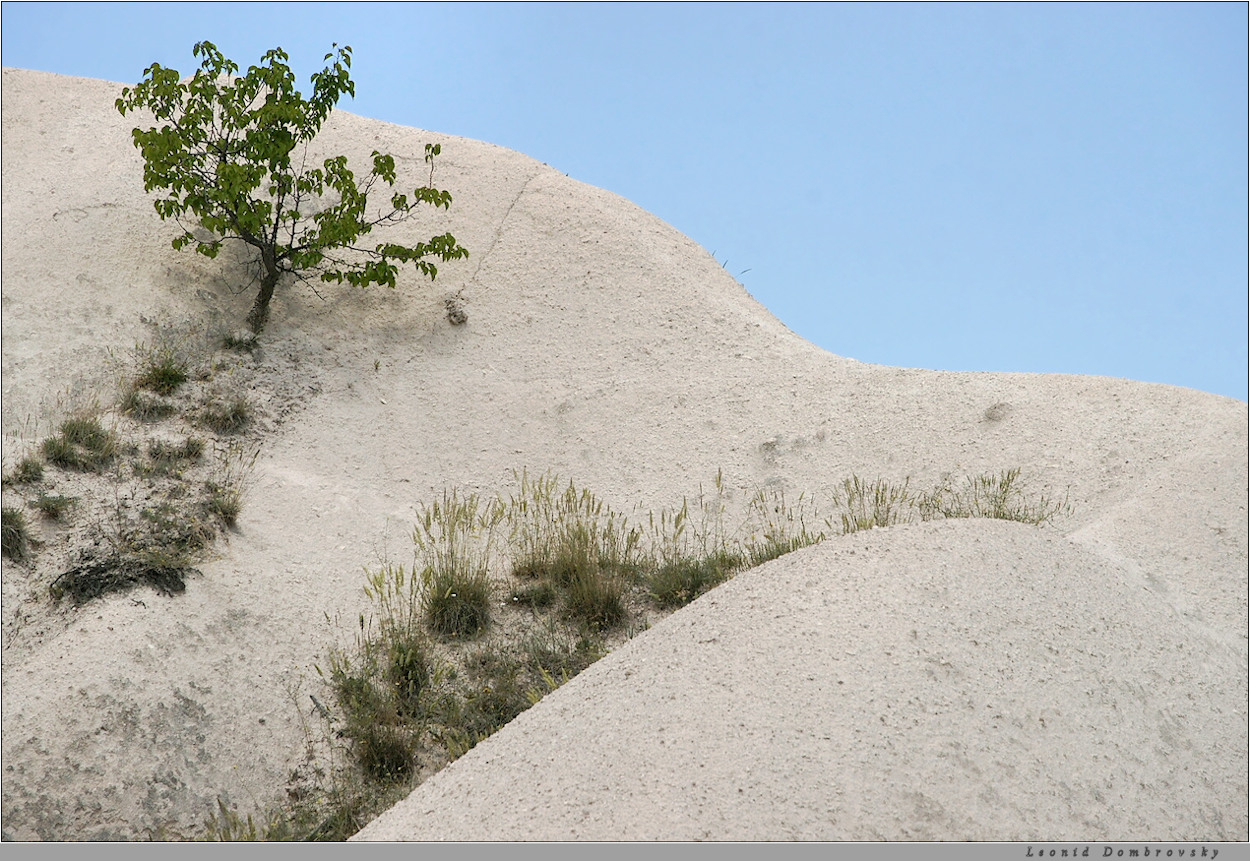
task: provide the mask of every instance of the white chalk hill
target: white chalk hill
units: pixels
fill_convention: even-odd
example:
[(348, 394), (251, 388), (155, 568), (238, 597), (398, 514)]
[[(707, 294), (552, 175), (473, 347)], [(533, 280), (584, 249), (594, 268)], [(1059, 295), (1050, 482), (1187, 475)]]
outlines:
[[(454, 194), (452, 209), (393, 229), (398, 242), (449, 229), (473, 256), (442, 268), (435, 284), (407, 274), (396, 291), (329, 289), (323, 302), (301, 286), (278, 293), (264, 341), (268, 362), (285, 371), (286, 420), (277, 405), (239, 528), (175, 599), (138, 589), (72, 609), (45, 607), (23, 568), (4, 562), (3, 830), (10, 839), (89, 839), (191, 834), (222, 795), (244, 807), (279, 793), (301, 753), (310, 669), (332, 641), (325, 614), (351, 619), (367, 608), (361, 572), (383, 545), (400, 554), (415, 505), (445, 487), (504, 490), (515, 469), (552, 470), (624, 508), (669, 506), (722, 470), (736, 492), (767, 486), (819, 493), (851, 474), (928, 482), (947, 470), (972, 474), (1020, 466), (1036, 486), (1069, 491), (1075, 514), (1046, 529), (996, 521), (932, 522), (836, 538), (744, 573), (621, 647), (424, 784), (359, 836), (382, 839), (592, 839), (1247, 840), (1247, 408), (1244, 402), (1175, 387), (1079, 376), (933, 372), (868, 365), (826, 353), (786, 330), (700, 247), (631, 203), (501, 147), (338, 113), (328, 123), (313, 155), (344, 153), (362, 165), (374, 148), (395, 153), (409, 185), (421, 182), (424, 143), (443, 144), (436, 182)], [(140, 158), (113, 103), (121, 84), (5, 68), (3, 75), (3, 422), (6, 467), (46, 432), (59, 393), (108, 384), (106, 356), (150, 335), (149, 319), (241, 321), (251, 297), (231, 294), (245, 276), (235, 262), (175, 252), (142, 187)], [(459, 293), (469, 321), (450, 326), (443, 300)]]

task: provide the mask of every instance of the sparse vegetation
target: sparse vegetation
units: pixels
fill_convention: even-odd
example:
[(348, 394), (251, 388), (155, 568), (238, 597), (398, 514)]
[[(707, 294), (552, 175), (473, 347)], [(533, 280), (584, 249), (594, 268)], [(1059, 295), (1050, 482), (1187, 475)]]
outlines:
[(512, 575), (528, 585), (512, 596), (545, 599), (556, 594), (562, 598), (563, 613), (572, 623), (600, 631), (612, 629), (625, 619), (625, 590), (641, 578), (646, 568), (638, 549), (641, 535), (587, 489), (579, 492), (572, 482), (561, 492), (553, 475), (533, 479), (524, 473), (520, 474), (518, 494), (511, 498), (505, 511), (511, 525)]
[(205, 427), (219, 434), (234, 434), (247, 427), (251, 420), (251, 408), (245, 396), (241, 394), (228, 395), (223, 400), (211, 400), (203, 405), (199, 413), (199, 422)]
[[(147, 424), (160, 423), (149, 437), (120, 415), (110, 429), (103, 423), (108, 414), (97, 407), (76, 410), (59, 425), (57, 434), (42, 441), (39, 452), (48, 465), (82, 475), (44, 477), (41, 459), (26, 456), (6, 481), (6, 488), (42, 482), (38, 494), (23, 489), (25, 504), (50, 521), (64, 521), (72, 508), (79, 509), (67, 537), (72, 543), (47, 564), (57, 566), (49, 573), (51, 597), (77, 604), (143, 582), (168, 595), (183, 591), (188, 574), (222, 530), (236, 524), (242, 505), (246, 481), (259, 450), (236, 435), (250, 421), (251, 412), (242, 398), (216, 405), (202, 384), (192, 395), (174, 391), (191, 384), (192, 353), (187, 350), (194, 337), (161, 330), (157, 347), (137, 346), (134, 351), (135, 370), (117, 406), (120, 413)], [(179, 416), (179, 407), (199, 399), (223, 431), (188, 434), (189, 424), (201, 415), (191, 411)], [(66, 495), (58, 485), (68, 481), (75, 489), (75, 496)], [(211, 372), (195, 377), (196, 384), (210, 383)], [(227, 442), (213, 439), (218, 434), (235, 433)], [(209, 462), (205, 455), (212, 439), (214, 458)]]
[(235, 526), (248, 490), (249, 480), (260, 449), (232, 441), (218, 447), (215, 453), (216, 466), (204, 485), (206, 510), (229, 527)]
[[(315, 767), (285, 802), (261, 816), (242, 816), (223, 800), (204, 826), (207, 839), (345, 839), (434, 771), (472, 748), (634, 633), (649, 627), (653, 614), (672, 612), (744, 569), (837, 535), (942, 517), (994, 517), (1042, 525), (1071, 510), (1066, 502), (1024, 494), (1019, 469), (954, 481), (949, 476), (928, 492), (912, 492), (909, 481), (846, 479), (823, 510), (809, 496), (790, 503), (780, 489), (761, 490), (741, 501), (737, 529), (725, 526), (731, 495), (718, 474), (712, 491), (633, 524), (589, 491), (551, 476), (517, 475), (517, 492), (487, 500), (452, 490), (417, 511), (412, 566), (385, 564), (369, 572), (366, 587), (374, 612), (359, 617), (354, 646), (331, 649), (322, 676), (330, 691), (329, 707), (314, 699), (334, 762), (325, 770)], [(144, 497), (119, 495), (111, 518), (51, 584), (52, 596), (78, 603), (142, 582), (168, 594), (181, 592), (197, 560), (224, 526), (235, 523), (258, 450), (237, 439), (213, 442), (214, 466), (207, 477), (188, 479), (204, 459), (208, 443), (199, 436), (149, 438), (142, 443), (120, 440), (93, 415), (76, 415), (62, 424), (58, 435), (44, 443), (44, 458), (61, 465), (125, 453), (149, 487)], [(30, 547), (22, 511), (4, 508), (4, 556), (22, 560)], [(75, 499), (46, 491), (26, 503), (53, 520), (63, 516)], [(9, 481), (38, 474), (33, 467), (19, 464)], [(57, 445), (73, 453), (61, 459)]]
[(650, 595), (662, 609), (684, 606), (709, 589), (725, 581), (747, 565), (746, 559), (740, 555), (723, 548), (705, 556), (688, 555), (661, 562), (647, 580)]
[(20, 509), (5, 506), (0, 509), (0, 550), (4, 557), (20, 562), (26, 559), (30, 543), (30, 539), (25, 517)]
[(197, 437), (188, 437), (178, 444), (159, 439), (150, 440), (147, 449), (148, 458), (146, 462), (137, 462), (135, 466), (136, 473), (141, 475), (172, 476), (180, 476), (185, 469), (199, 462), (202, 457), (205, 441)]
[(120, 407), (124, 413), (140, 421), (153, 422), (167, 418), (175, 413), (178, 408), (171, 401), (153, 392), (143, 390), (133, 384), (125, 390), (121, 398)]
[[(360, 617), (354, 649), (331, 651), (327, 679), (336, 705), (326, 735), (346, 740), (335, 786), (350, 785), (351, 815), (339, 819), (356, 823), (344, 838), (441, 764), (458, 757), (599, 658), (630, 629), (647, 628), (649, 611), (667, 612), (689, 602), (737, 572), (835, 535), (943, 516), (1000, 516), (1042, 523), (1021, 513), (1059, 512), (1049, 501), (1020, 508), (1018, 472), (971, 481), (967, 492), (953, 493), (946, 482), (927, 494), (912, 494), (909, 482), (865, 481), (853, 475), (834, 494), (828, 515), (806, 495), (791, 504), (780, 490), (756, 492), (743, 506), (743, 524), (731, 532), (725, 525), (728, 492), (719, 474), (712, 492), (684, 502), (679, 510), (647, 515), (647, 530), (632, 526), (592, 493), (548, 475), (535, 479), (521, 472), (516, 493), (489, 501), (451, 491), (420, 511), (414, 532), (415, 562), (411, 569), (387, 563), (369, 574), (366, 590), (375, 613)], [(297, 805), (286, 813), (288, 824), (301, 816)], [(488, 635), (496, 615), (501, 633)]]
[(248, 332), (239, 332), (237, 333), (229, 333), (222, 336), (221, 341), (222, 348), (232, 351), (251, 353), (256, 351), (259, 346), (259, 342), (255, 334)]
[(1033, 499), (1026, 496), (1021, 486), (1019, 467), (996, 474), (988, 474), (968, 477), (963, 487), (959, 488), (949, 476), (935, 489), (917, 500), (916, 504), (923, 517), (964, 518), (977, 517), (1008, 520), (1034, 525), (1040, 525), (1053, 521), (1056, 517), (1070, 513), (1071, 509), (1066, 496), (1062, 503), (1046, 495)]
[(61, 521), (67, 512), (76, 502), (76, 498), (44, 493), (35, 500), (34, 506), (45, 517), (50, 520)]
[(205, 489), (207, 496), (205, 504), (207, 513), (219, 519), (228, 527), (234, 527), (242, 508), (242, 497), (238, 488), (219, 484), (215, 481), (210, 480), (205, 483)]
[(58, 601), (68, 597), (76, 606), (108, 593), (128, 588), (136, 583), (146, 583), (167, 596), (185, 591), (185, 578), (194, 571), (194, 560), (212, 541), (217, 533), (209, 520), (178, 500), (167, 497), (137, 510), (118, 507), (110, 523), (96, 526), (97, 540), (81, 548), (67, 569), (52, 582), (50, 589), (53, 598)]
[(62, 468), (80, 471), (100, 471), (113, 462), (118, 450), (116, 434), (103, 428), (97, 416), (83, 414), (66, 419), (60, 427), (60, 434), (45, 440), (42, 447), (43, 455), (49, 463)]
[[(336, 762), (262, 817), (243, 816), (223, 801), (204, 827), (208, 839), (345, 839), (438, 768), (472, 748), (635, 632), (649, 627), (652, 613), (670, 613), (742, 570), (836, 535), (935, 518), (988, 516), (1041, 525), (1071, 510), (1066, 502), (1024, 494), (1019, 469), (956, 480), (946, 477), (928, 492), (912, 492), (910, 482), (866, 481), (852, 475), (837, 489), (825, 511), (804, 495), (791, 505), (780, 490), (759, 490), (739, 507), (742, 523), (732, 531), (725, 526), (729, 495), (719, 474), (712, 492), (645, 518), (646, 528), (635, 526), (589, 491), (547, 475), (537, 479), (520, 472), (516, 493), (487, 500), (450, 491), (417, 513), (412, 567), (386, 564), (370, 573), (366, 588), (374, 613), (360, 617), (354, 648), (331, 650), (323, 677), (331, 693), (329, 709), (316, 700)], [(79, 464), (93, 457), (134, 456), (134, 475), (158, 482), (144, 499), (119, 497), (113, 517), (52, 583), (52, 596), (77, 603), (142, 582), (170, 595), (183, 590), (195, 563), (223, 525), (235, 523), (258, 449), (236, 440), (214, 443), (214, 469), (193, 483), (184, 476), (204, 460), (207, 443), (200, 436), (150, 438), (141, 444), (120, 440), (92, 414), (68, 418), (43, 449), (48, 461)], [(4, 556), (23, 560), (30, 541), (21, 509), (4, 508)], [(75, 499), (45, 491), (26, 503), (52, 520), (63, 517)], [(40, 481), (39, 459), (27, 458), (15, 469), (8, 483)], [(56, 446), (64, 446), (73, 454), (60, 459)]]
[(132, 351), (132, 363), (136, 371), (132, 381), (133, 388), (148, 391), (163, 396), (173, 396), (191, 377), (192, 358), (195, 352), (203, 348), (202, 338), (197, 330), (177, 330), (169, 326), (159, 327), (152, 342), (138, 343)]
[(159, 395), (167, 396), (176, 392), (188, 379), (188, 370), (186, 361), (178, 356), (171, 350), (164, 350), (149, 357), (147, 365), (136, 379), (135, 384), (138, 388), (149, 390)]
[(915, 498), (909, 491), (909, 480), (900, 485), (892, 485), (881, 478), (869, 483), (856, 476), (852, 476), (843, 482), (842, 493), (836, 497), (843, 534), (874, 528), (885, 528), (909, 521), (913, 515)]
[(12, 473), (4, 478), (4, 485), (21, 485), (38, 483), (43, 480), (44, 474), (43, 464), (39, 459), (31, 456), (26, 456), (19, 460)]
[(169, 596), (184, 591), (186, 578), (195, 571), (195, 562), (216, 538), (221, 524), (233, 526), (241, 507), (247, 479), (259, 449), (236, 444), (218, 446), (210, 478), (196, 489), (177, 466), (201, 460), (205, 443), (194, 436), (177, 444), (156, 440), (149, 442), (148, 453), (151, 463), (136, 473), (168, 480), (141, 505), (138, 499), (118, 499), (108, 520), (94, 526), (95, 538), (79, 549), (66, 568), (50, 585), (54, 600), (71, 599), (75, 605), (142, 582)]
[[(790, 504), (781, 491), (759, 491), (744, 505), (743, 524), (731, 532), (724, 526), (728, 494), (719, 473), (712, 492), (684, 502), (679, 510), (647, 515), (648, 530), (636, 528), (591, 493), (547, 475), (537, 479), (520, 472), (517, 493), (490, 501), (452, 491), (418, 511), (412, 568), (387, 563), (369, 573), (365, 589), (375, 612), (359, 618), (354, 647), (331, 649), (325, 676), (336, 707), (317, 705), (326, 722), (326, 738), (343, 758), (331, 767), (331, 783), (267, 813), (264, 828), (224, 807), (207, 825), (209, 837), (224, 839), (345, 839), (405, 794), (427, 774), (464, 753), (604, 655), (612, 642), (648, 626), (648, 608), (668, 613), (740, 571), (838, 534), (938, 517), (993, 516), (1039, 524), (1070, 510), (1043, 497), (1030, 503), (1021, 493), (1018, 470), (969, 480), (968, 489), (956, 492), (948, 479), (928, 493), (912, 494), (909, 482), (865, 481), (852, 475), (833, 496), (831, 512), (825, 515), (809, 496)], [(487, 597), (468, 602), (471, 612), (450, 601), (480, 588)]]

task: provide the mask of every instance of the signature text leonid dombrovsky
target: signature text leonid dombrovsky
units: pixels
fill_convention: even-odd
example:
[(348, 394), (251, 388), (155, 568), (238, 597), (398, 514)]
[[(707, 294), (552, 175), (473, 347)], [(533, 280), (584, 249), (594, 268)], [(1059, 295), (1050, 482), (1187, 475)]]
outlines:
[(1036, 847), (1027, 844), (1025, 858), (1064, 858), (1081, 857), (1104, 858), (1216, 858), (1220, 852), (1219, 848), (1197, 847), (1155, 847), (1147, 844), (1139, 847), (1135, 846), (1124, 847), (1105, 845), (1092, 849), (1091, 845), (1063, 847)]

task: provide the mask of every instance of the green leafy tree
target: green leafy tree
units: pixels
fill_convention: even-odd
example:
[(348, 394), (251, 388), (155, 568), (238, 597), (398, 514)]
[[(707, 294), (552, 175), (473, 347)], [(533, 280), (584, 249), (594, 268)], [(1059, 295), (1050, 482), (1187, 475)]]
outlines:
[[(331, 64), (311, 77), (312, 95), (306, 99), (297, 91), (286, 53), (275, 47), (244, 75), (210, 42), (196, 43), (192, 54), (203, 58), (200, 69), (185, 82), (176, 70), (152, 64), (139, 84), (123, 90), (115, 105), (122, 115), (140, 108), (154, 115), (159, 125), (132, 131), (134, 142), (143, 155), (145, 189), (162, 194), (153, 204), (161, 219), (173, 219), (183, 231), (172, 243), (178, 249), (189, 246), (214, 259), (227, 239), (252, 246), (257, 256), (259, 290), (246, 322), (258, 334), (268, 321), (270, 299), (284, 273), (308, 284), (312, 275), (324, 282), (395, 286), (399, 266), (409, 263), (432, 280), (438, 272), (434, 260), (448, 261), (469, 256), (449, 232), (409, 246), (392, 243), (363, 247), (357, 243), (375, 227), (401, 222), (419, 203), (448, 209), (452, 195), (433, 187), (433, 166), (441, 146), (426, 144), (425, 159), (430, 171), (427, 184), (408, 194), (397, 191), (394, 157), (373, 151), (370, 175), (358, 182), (343, 156), (325, 159), (319, 166), (307, 167), (307, 143), (316, 135), (342, 93), (356, 94), (350, 77), (351, 49), (348, 45), (324, 57)], [(183, 221), (189, 213), (208, 234), (195, 235)], [(373, 191), (387, 196), (382, 206), (369, 206)]]

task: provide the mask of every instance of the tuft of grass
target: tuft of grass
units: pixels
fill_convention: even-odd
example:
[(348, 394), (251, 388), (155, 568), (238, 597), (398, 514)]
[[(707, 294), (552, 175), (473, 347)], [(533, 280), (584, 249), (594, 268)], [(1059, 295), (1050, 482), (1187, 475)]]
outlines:
[(250, 424), (252, 417), (252, 410), (245, 396), (238, 394), (219, 402), (215, 401), (205, 404), (199, 412), (198, 419), (202, 425), (220, 434), (230, 434), (239, 432)]
[(530, 707), (531, 703), (526, 693), (529, 687), (529, 677), (525, 662), (501, 648), (486, 648), (468, 657), (466, 670), (467, 682), (463, 690), (456, 729), (460, 736), (459, 743), (471, 746), (495, 733), (520, 713)]
[(454, 490), (428, 506), (420, 506), (413, 538), (421, 564), (421, 611), (429, 628), (440, 636), (451, 638), (474, 637), (488, 628), (491, 622), (491, 586), (488, 570), (494, 538), (494, 530), (504, 516), (503, 506), (497, 503), (484, 503), (476, 494), (462, 496)]
[(218, 811), (210, 815), (204, 822), (204, 831), (198, 840), (214, 842), (252, 842), (291, 839), (282, 827), (284, 818), (277, 812), (271, 813), (263, 822), (256, 819), (249, 813), (245, 818), (225, 803), (227, 802), (219, 796), (217, 800)]
[(537, 609), (546, 609), (556, 602), (558, 595), (554, 586), (548, 582), (537, 582), (513, 589), (509, 594), (509, 602), (514, 605), (529, 607)]
[(549, 620), (537, 628), (520, 642), (519, 647), (527, 666), (537, 670), (540, 676), (544, 673), (567, 680), (576, 675), (606, 654), (601, 640), (583, 632), (575, 634)]
[(512, 526), (509, 542), (512, 549), (512, 572), (517, 578), (540, 583), (529, 594), (545, 598), (548, 591), (561, 595), (565, 615), (594, 630), (608, 630), (626, 619), (625, 587), (644, 578), (647, 564), (641, 549), (641, 534), (588, 490), (579, 491), (571, 481), (561, 492), (553, 474), (534, 479), (523, 473), (518, 475), (519, 493), (510, 498), (506, 511)]
[(380, 782), (394, 782), (408, 778), (415, 769), (419, 738), (416, 730), (411, 726), (401, 722), (360, 724), (353, 738), (358, 762), (367, 775)]
[(767, 492), (759, 489), (748, 504), (747, 518), (752, 527), (752, 536), (745, 543), (743, 550), (746, 561), (743, 567), (753, 567), (804, 547), (819, 543), (833, 532), (832, 515), (822, 517), (819, 509), (811, 498), (802, 493), (794, 504), (787, 500), (784, 490), (778, 488)]
[[(348, 740), (351, 755), (356, 765), (370, 781), (388, 785), (408, 778), (416, 768), (416, 758), (421, 738), (420, 718), (424, 709), (423, 699), (431, 683), (433, 672), (427, 646), (419, 630), (411, 626), (411, 616), (402, 624), (392, 617), (384, 617), (380, 630), (375, 630), (361, 615), (356, 653), (335, 652), (330, 655), (329, 683), (341, 711), (339, 736)], [(405, 583), (410, 583), (403, 568), (388, 567), (370, 577), (374, 584), (388, 593), (385, 601), (389, 602), (406, 592)]]
[(27, 558), (31, 541), (24, 513), (19, 509), (5, 506), (0, 511), (0, 550), (3, 556), (18, 562), (23, 561)]
[(104, 430), (97, 418), (89, 416), (80, 416), (67, 419), (61, 426), (61, 435), (68, 442), (93, 452), (102, 452), (110, 450), (115, 447), (115, 438), (113, 434)]
[(217, 797), (218, 812), (210, 815), (205, 821), (201, 840), (212, 842), (254, 842), (264, 840), (269, 837), (268, 829), (258, 824), (249, 813), (245, 819), (236, 811), (228, 807), (224, 799)]
[(186, 506), (176, 505), (174, 501), (166, 499), (140, 510), (139, 517), (146, 527), (124, 537), (138, 550), (159, 549), (183, 556), (195, 553), (206, 548), (216, 535), (213, 527), (206, 519), (193, 516)]
[(42, 448), (43, 456), (48, 462), (60, 467), (80, 471), (100, 471), (113, 461), (118, 451), (118, 443), (115, 433), (104, 429), (95, 416), (82, 415), (66, 419), (60, 427), (59, 435), (45, 439)]
[(77, 502), (77, 498), (58, 495), (45, 494), (40, 495), (35, 501), (34, 506), (47, 519), (55, 521), (61, 521), (69, 509)]
[(715, 586), (727, 580), (748, 564), (743, 556), (726, 548), (722, 548), (706, 556), (684, 555), (660, 563), (647, 579), (648, 592), (661, 608), (668, 609), (683, 606)]
[(7, 485), (12, 484), (18, 485), (27, 484), (33, 484), (42, 481), (44, 473), (43, 464), (39, 459), (32, 456), (26, 456), (19, 461), (10, 475), (4, 477), (3, 484)]
[(304, 797), (304, 790), (288, 789), (288, 805), (275, 805), (255, 816), (249, 813), (245, 817), (219, 797), (217, 811), (205, 819), (202, 832), (194, 839), (201, 842), (238, 841), (296, 842), (345, 841), (360, 830), (367, 822), (402, 798), (402, 784), (373, 785), (364, 780), (333, 784), (315, 797)]
[(758, 490), (749, 500), (743, 513), (743, 523), (731, 534), (724, 524), (729, 493), (724, 484), (723, 474), (718, 471), (711, 490), (706, 492), (701, 485), (697, 500), (683, 499), (681, 509), (649, 515), (649, 528), (655, 560), (645, 579), (648, 593), (660, 609), (672, 609), (686, 604), (745, 568), (754, 567), (782, 555), (823, 540), (833, 530), (829, 518), (824, 518), (822, 529), (814, 531), (809, 524), (821, 521), (820, 513), (811, 499), (801, 494), (797, 503), (790, 505), (781, 489)]
[(606, 631), (614, 628), (626, 619), (623, 582), (617, 572), (594, 564), (587, 564), (588, 560), (579, 560), (582, 564), (573, 564), (562, 572), (565, 597), (565, 612), (569, 618), (593, 631)]
[(219, 519), (228, 527), (235, 526), (249, 488), (250, 478), (260, 451), (259, 446), (250, 446), (233, 441), (215, 447), (216, 464), (211, 476), (205, 481), (205, 508), (210, 515)]
[(190, 378), (191, 352), (201, 348), (202, 343), (196, 334), (188, 331), (178, 332), (165, 326), (157, 332), (154, 343), (141, 343), (135, 346), (133, 353), (136, 373), (130, 385), (130, 390), (143, 390), (161, 396), (174, 395)]
[(418, 630), (402, 631), (392, 629), (389, 633), (386, 652), (386, 677), (391, 687), (397, 706), (398, 713), (407, 716), (420, 716), (423, 698), (431, 688), (435, 673), (431, 647)]
[(176, 355), (171, 351), (152, 354), (141, 373), (135, 378), (135, 387), (148, 390), (160, 395), (167, 396), (176, 392), (189, 378), (187, 362)]
[(238, 352), (245, 352), (250, 353), (256, 351), (259, 347), (259, 341), (255, 334), (248, 332), (240, 332), (236, 333), (229, 333), (222, 336), (221, 341), (221, 346), (225, 349)]
[(444, 637), (453, 638), (472, 638), (486, 630), (491, 621), (491, 591), (489, 579), (482, 573), (449, 568), (427, 569), (425, 574), (426, 590), (423, 605), (427, 623), (432, 631)]
[(241, 494), (237, 489), (221, 485), (214, 481), (210, 480), (205, 482), (205, 490), (206, 494), (205, 509), (207, 513), (221, 520), (227, 527), (234, 527), (242, 510), (242, 501)]
[(152, 460), (172, 463), (180, 461), (198, 462), (204, 453), (204, 440), (193, 437), (185, 438), (182, 443), (177, 445), (163, 440), (151, 440), (148, 447), (148, 453)]
[(60, 436), (46, 438), (41, 447), (45, 457), (51, 464), (62, 467), (78, 469), (83, 468), (81, 456), (74, 446)]
[(178, 445), (164, 440), (151, 440), (147, 447), (148, 463), (136, 465), (136, 471), (142, 474), (165, 476), (174, 475), (180, 477), (184, 468), (201, 460), (204, 449), (204, 440), (191, 436)]
[(891, 484), (880, 478), (873, 482), (867, 482), (854, 475), (843, 482), (841, 494), (836, 497), (836, 504), (841, 509), (840, 518), (844, 534), (869, 529), (887, 527), (910, 521), (915, 500), (909, 490), (909, 479), (900, 486)]
[(159, 395), (149, 391), (142, 390), (135, 386), (130, 386), (125, 391), (119, 403), (121, 410), (126, 414), (140, 421), (151, 422), (162, 420), (172, 415), (176, 410), (176, 406), (172, 403)]
[(1066, 496), (1062, 503), (1044, 494), (1034, 500), (1025, 497), (1020, 480), (1021, 469), (1017, 467), (994, 474), (986, 474), (969, 477), (962, 488), (954, 486), (948, 477), (932, 491), (922, 496), (917, 502), (922, 518), (929, 519), (939, 516), (945, 518), (967, 518), (976, 517), (1009, 520), (1034, 525), (1041, 525), (1052, 521), (1058, 516), (1072, 513)]

